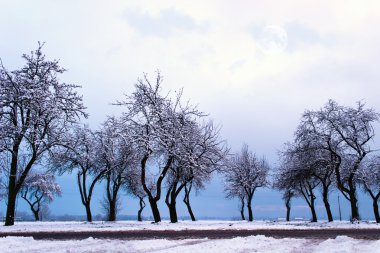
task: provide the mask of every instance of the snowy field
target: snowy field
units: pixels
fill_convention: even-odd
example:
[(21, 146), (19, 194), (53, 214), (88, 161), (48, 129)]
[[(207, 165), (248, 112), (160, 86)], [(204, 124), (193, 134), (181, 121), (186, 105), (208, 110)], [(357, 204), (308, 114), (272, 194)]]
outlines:
[(214, 230), (229, 230), (234, 229), (238, 230), (263, 229), (308, 229), (332, 229), (336, 228), (343, 229), (365, 229), (363, 228), (379, 229), (380, 233), (380, 225), (373, 222), (367, 222), (363, 221), (359, 223), (352, 223), (348, 221), (341, 221), (328, 222), (324, 221), (313, 223), (306, 221), (294, 221), (290, 222), (276, 221), (255, 221), (251, 222), (243, 221), (198, 221), (194, 222), (190, 221), (183, 221), (173, 224), (168, 221), (164, 221), (160, 223), (156, 224), (149, 221), (138, 222), (136, 221), (119, 221), (115, 222), (94, 222), (90, 223), (86, 222), (16, 222), (14, 226), (0, 226), (0, 232), (38, 232), (61, 231), (74, 231), (78, 232), (83, 231), (119, 231), (142, 230)]
[(292, 238), (276, 239), (263, 236), (252, 236), (243, 238), (239, 237), (231, 239), (216, 239), (218, 240), (204, 239), (170, 240), (161, 239), (151, 240), (133, 240), (129, 241), (123, 240), (114, 240), (96, 239), (90, 238), (83, 240), (53, 241), (45, 240), (37, 241), (30, 237), (12, 237), (0, 238), (0, 252), (4, 253), (27, 252), (96, 252), (161, 252), (202, 253), (215, 252), (219, 253), (230, 252), (260, 252), (264, 253), (275, 252), (287, 253), (306, 252), (319, 252), (323, 253), (330, 252), (335, 253), (358, 252), (362, 253), (367, 252), (380, 252), (380, 241), (371, 241), (354, 239), (344, 236), (340, 236), (334, 239), (322, 240), (290, 239)]
[[(312, 252), (337, 252), (341, 253), (356, 252), (364, 253), (369, 252), (380, 252), (380, 240), (367, 240), (355, 239), (345, 236), (338, 236), (333, 239), (272, 238), (261, 235), (258, 236), (238, 237), (230, 239), (210, 239), (206, 238), (196, 239), (173, 240), (163, 239), (141, 240), (95, 239), (91, 237), (83, 240), (35, 240), (31, 237), (18, 237), (14, 236), (0, 237), (0, 253), (10, 252), (14, 253), (21, 252), (140, 252), (179, 252), (184, 253), (189, 252), (193, 253), (200, 252), (204, 253), (213, 252), (221, 253), (226, 252), (279, 252), (283, 253)], [(105, 232), (110, 231), (164, 230), (217, 230), (281, 229), (319, 230), (334, 229), (379, 229), (380, 234), (380, 226), (373, 222), (362, 222), (353, 224), (347, 221), (330, 223), (326, 222), (311, 223), (306, 221), (283, 222), (263, 221), (246, 222), (242, 221), (184, 221), (174, 224), (164, 221), (159, 224), (153, 224), (147, 221), (143, 222), (129, 221), (119, 221), (117, 222), (95, 222), (91, 223), (83, 222), (18, 222), (13, 226), (8, 227), (0, 226), (0, 232), (14, 233), (21, 232), (49, 232), (70, 231), (81, 232), (101, 231)]]

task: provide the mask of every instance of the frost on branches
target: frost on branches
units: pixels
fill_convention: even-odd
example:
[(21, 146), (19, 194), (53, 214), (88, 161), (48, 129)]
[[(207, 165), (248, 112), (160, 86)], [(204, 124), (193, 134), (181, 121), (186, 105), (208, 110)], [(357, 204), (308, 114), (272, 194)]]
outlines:
[(45, 204), (52, 202), (56, 196), (61, 196), (62, 192), (60, 187), (55, 181), (55, 176), (50, 173), (45, 173), (31, 172), (27, 177), (23, 185), (20, 190), (20, 194), (23, 199), (27, 202), (30, 207), (31, 211), (32, 211), (36, 221), (40, 221), (40, 215), (41, 207)]
[[(241, 152), (234, 155), (229, 159), (227, 167), (225, 170), (225, 190), (228, 197), (238, 197), (241, 201), (244, 207), (244, 200), (245, 198), (249, 216), (248, 219), (249, 221), (253, 221), (252, 205), (252, 200), (255, 192), (257, 188), (263, 187), (268, 185), (267, 177), (269, 170), (269, 166), (264, 158), (260, 159), (255, 156), (249, 149), (247, 145), (243, 145)], [(244, 213), (242, 207), (241, 213), (243, 219), (244, 217)]]
[(5, 225), (14, 225), (14, 219), (16, 198), (29, 173), (36, 164), (40, 162), (46, 153), (53, 147), (61, 144), (62, 138), (68, 127), (78, 121), (81, 116), (86, 116), (82, 102), (82, 97), (75, 92), (79, 86), (61, 82), (58, 77), (65, 71), (56, 60), (47, 60), (42, 52), (42, 43), (37, 49), (29, 54), (24, 54), (25, 65), (20, 69), (12, 71), (7, 70), (1, 62), (0, 67), (0, 146), (1, 156), (9, 162), (5, 169), (8, 178), (7, 191), (7, 207)]
[[(158, 71), (155, 80), (151, 81), (146, 74), (141, 80), (140, 78), (135, 86), (135, 91), (123, 101), (116, 104), (125, 106), (126, 110), (121, 119), (124, 125), (124, 133), (129, 136), (136, 151), (139, 156), (139, 174), (141, 177), (141, 185), (148, 198), (155, 222), (161, 221), (161, 217), (157, 204), (161, 197), (164, 180), (170, 171), (185, 161), (187, 169), (197, 166), (196, 155), (191, 153), (191, 150), (186, 150), (184, 146), (193, 138), (197, 139), (195, 128), (196, 128), (199, 120), (205, 115), (189, 104), (181, 104), (182, 91), (178, 92), (174, 98), (170, 98), (170, 94), (162, 94), (161, 87), (162, 77)], [(178, 192), (173, 187), (173, 193)], [(173, 222), (177, 221), (173, 216)]]
[(87, 221), (92, 221), (91, 204), (92, 196), (96, 183), (100, 182), (101, 178), (106, 173), (107, 168), (100, 166), (98, 153), (100, 149), (97, 135), (87, 126), (74, 126), (67, 135), (65, 141), (65, 145), (57, 147), (52, 151), (52, 167), (61, 174), (75, 171), (77, 175), (77, 183), (80, 194), (81, 201), (85, 208), (86, 209)]

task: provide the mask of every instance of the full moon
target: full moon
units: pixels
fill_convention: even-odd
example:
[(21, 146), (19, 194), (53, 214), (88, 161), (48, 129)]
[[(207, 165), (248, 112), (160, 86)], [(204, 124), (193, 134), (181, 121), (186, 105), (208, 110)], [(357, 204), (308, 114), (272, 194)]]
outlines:
[(274, 26), (270, 25), (271, 26), (265, 26), (258, 35), (257, 40), (258, 38), (258, 44), (261, 50), (266, 54), (275, 54), (283, 52), (286, 48), (288, 43), (288, 37), (286, 31), (282, 28), (278, 26)]

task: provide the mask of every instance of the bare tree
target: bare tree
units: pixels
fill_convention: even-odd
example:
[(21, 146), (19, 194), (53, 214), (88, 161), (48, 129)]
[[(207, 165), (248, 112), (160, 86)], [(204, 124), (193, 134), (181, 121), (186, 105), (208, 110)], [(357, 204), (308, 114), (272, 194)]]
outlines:
[(282, 199), (284, 200), (286, 209), (286, 221), (290, 221), (291, 204), (291, 200), (295, 197), (297, 197), (297, 193), (294, 188), (293, 183), (291, 180), (287, 180), (288, 178), (288, 174), (285, 168), (287, 167), (279, 167), (273, 176), (273, 180), (272, 185), (273, 188), (282, 192)]
[(176, 156), (168, 173), (167, 186), (167, 192), (165, 201), (169, 209), (171, 223), (174, 223), (178, 221), (176, 208), (176, 200), (181, 191), (185, 188), (185, 195), (184, 202), (188, 209), (190, 217), (194, 221), (195, 217), (190, 204), (190, 194), (193, 184), (199, 189), (203, 188), (205, 182), (209, 181), (213, 172), (219, 169), (223, 166), (222, 162), (226, 156), (228, 151), (224, 142), (225, 141), (220, 140), (219, 129), (214, 126), (212, 122), (202, 125), (196, 122), (182, 120), (182, 124), (187, 128), (181, 136), (179, 148), (180, 152), (180, 155)]
[(358, 102), (356, 107), (347, 107), (338, 105), (335, 101), (330, 100), (323, 108), (318, 111), (306, 111), (303, 117), (303, 121), (307, 123), (308, 130), (312, 136), (320, 142), (320, 147), (328, 151), (331, 158), (330, 163), (333, 167), (337, 186), (347, 200), (350, 201), (351, 211), (351, 217), (354, 221), (360, 219), (358, 207), (357, 190), (357, 173), (361, 163), (368, 153), (372, 151), (369, 145), (374, 136), (374, 130), (372, 124), (379, 119), (379, 114), (372, 109), (365, 109), (364, 103)]
[(226, 197), (230, 199), (234, 198), (238, 198), (240, 202), (240, 211), (241, 219), (244, 220), (245, 220), (244, 210), (245, 208), (245, 201), (246, 195), (244, 189), (240, 188), (241, 189), (236, 189), (232, 186), (228, 185), (225, 185), (225, 189)]
[(291, 189), (288, 189), (284, 191), (282, 198), (284, 200), (286, 208), (286, 221), (290, 221), (291, 204), (291, 202), (292, 198), (296, 195), (295, 194)]
[[(182, 92), (179, 92), (175, 100), (170, 99), (168, 95), (164, 96), (160, 94), (162, 78), (159, 72), (153, 85), (145, 74), (143, 79), (139, 79), (135, 86), (136, 90), (131, 95), (126, 97), (126, 100), (116, 104), (126, 106), (128, 110), (124, 113), (122, 118), (125, 124), (125, 130), (132, 138), (132, 142), (140, 156), (141, 184), (148, 197), (152, 212), (155, 222), (160, 222), (161, 218), (157, 203), (161, 199), (162, 184), (166, 175), (170, 168), (175, 157), (180, 155), (179, 143), (184, 129), (180, 121), (193, 117), (198, 117), (202, 114), (190, 105), (182, 106), (180, 102)], [(150, 181), (154, 184), (154, 190), (149, 189), (147, 183), (147, 177), (154, 177), (154, 173), (156, 175), (155, 179)], [(146, 170), (154, 167), (157, 171)]]
[(373, 210), (375, 218), (377, 223), (380, 223), (380, 217), (378, 207), (378, 203), (380, 195), (380, 157), (378, 154), (377, 156), (373, 156), (362, 164), (358, 172), (358, 176), (360, 184), (362, 185), (364, 189), (371, 197), (373, 201)]
[[(127, 174), (126, 181), (126, 182), (124, 186), (127, 192), (128, 192), (139, 199), (139, 209), (137, 215), (137, 219), (138, 221), (142, 221), (142, 212), (146, 205), (144, 199), (147, 196), (141, 184), (141, 178), (140, 171), (136, 170), (132, 170)], [(147, 187), (151, 190), (153, 190), (153, 185), (148, 182)]]
[(250, 152), (247, 145), (243, 145), (241, 152), (237, 154), (233, 155), (228, 163), (228, 167), (225, 171), (226, 188), (228, 192), (235, 191), (237, 196), (241, 191), (244, 191), (246, 198), (247, 203), (246, 204), (248, 211), (248, 221), (253, 221), (252, 202), (253, 196), (257, 188), (262, 187), (268, 185), (267, 177), (269, 169), (269, 166), (264, 158), (260, 159), (255, 156), (252, 152)]
[(68, 172), (70, 173), (76, 170), (77, 172), (77, 183), (82, 203), (86, 209), (87, 221), (92, 222), (91, 203), (92, 196), (95, 185), (99, 182), (108, 170), (108, 168), (104, 167), (99, 161), (100, 142), (98, 136), (90, 129), (86, 126), (78, 127), (73, 128), (71, 133), (66, 141), (66, 146), (55, 149), (52, 153), (53, 155), (52, 161), (53, 161), (52, 167), (57, 170), (61, 174)]
[(103, 128), (97, 134), (99, 141), (99, 149), (98, 166), (107, 169), (107, 172), (102, 176), (106, 181), (106, 197), (103, 204), (107, 212), (107, 217), (108, 221), (115, 221), (118, 209), (119, 191), (126, 182), (126, 179), (131, 168), (136, 166), (135, 161), (136, 157), (132, 146), (122, 133), (118, 132), (119, 127), (118, 126), (120, 123), (114, 118), (110, 118), (103, 124)]
[(55, 182), (55, 178), (53, 174), (49, 173), (43, 173), (31, 172), (27, 177), (23, 185), (20, 190), (20, 194), (23, 199), (27, 202), (34, 216), (36, 221), (40, 221), (40, 212), (43, 207), (43, 205), (49, 203), (54, 200), (55, 196), (61, 196), (62, 192), (60, 186)]
[(79, 86), (61, 82), (57, 77), (65, 71), (56, 60), (48, 61), (42, 51), (43, 44), (39, 44), (38, 48), (28, 55), (24, 54), (23, 58), (26, 62), (23, 68), (9, 72), (0, 61), (0, 151), (5, 152), (5, 156), (9, 156), (10, 164), (6, 169), (8, 178), (7, 208), (5, 225), (14, 225), (14, 219), (16, 198), (28, 175), (34, 165), (41, 161), (44, 156), (53, 146), (60, 145), (67, 128), (78, 120), (80, 116), (86, 116), (82, 102), (82, 97), (77, 94), (76, 90)]
[(313, 168), (309, 166), (308, 161), (308, 157), (302, 155), (304, 154), (293, 151), (297, 148), (293, 145), (288, 143), (285, 147), (285, 150), (281, 154), (281, 163), (276, 174), (276, 181), (277, 188), (287, 190), (292, 190), (294, 194), (298, 196), (302, 196), (305, 200), (311, 211), (312, 217), (311, 222), (317, 222), (317, 217), (315, 207), (315, 198), (316, 200), (315, 190), (320, 183), (313, 175)]

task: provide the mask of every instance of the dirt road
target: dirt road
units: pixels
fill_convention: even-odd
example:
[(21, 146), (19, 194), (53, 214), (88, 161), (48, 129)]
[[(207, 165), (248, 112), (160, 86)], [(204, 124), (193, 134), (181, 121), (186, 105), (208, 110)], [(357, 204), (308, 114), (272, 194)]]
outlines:
[(127, 231), (102, 231), (80, 232), (69, 231), (59, 232), (0, 232), (0, 237), (9, 236), (21, 236), (32, 237), (37, 240), (42, 239), (61, 240), (84, 239), (90, 237), (102, 239), (140, 240), (151, 239), (168, 239), (172, 240), (181, 239), (188, 239), (203, 238), (218, 239), (259, 235), (263, 235), (276, 238), (283, 238), (287, 237), (294, 238), (323, 239), (335, 238), (340, 235), (343, 235), (358, 239), (379, 240), (380, 238), (380, 229), (334, 229), (302, 230), (264, 229), (266, 230), (257, 229), (259, 230), (183, 230), (179, 231), (167, 230), (149, 230)]

